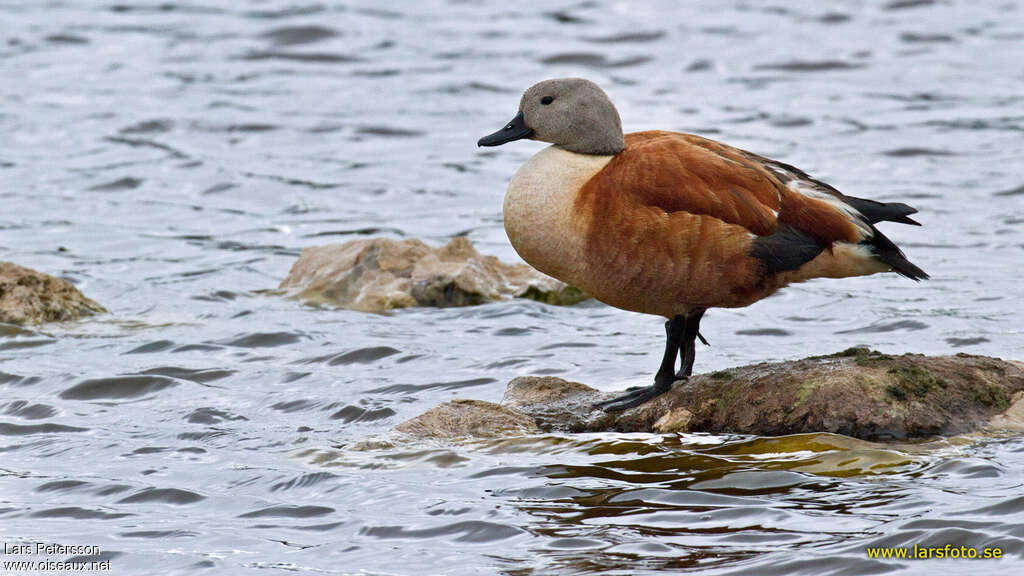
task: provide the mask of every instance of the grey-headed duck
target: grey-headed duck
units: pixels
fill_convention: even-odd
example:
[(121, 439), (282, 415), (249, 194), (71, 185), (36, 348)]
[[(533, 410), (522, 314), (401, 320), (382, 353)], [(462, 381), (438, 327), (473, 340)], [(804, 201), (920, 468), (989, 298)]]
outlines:
[[(667, 317), (665, 354), (652, 384), (598, 405), (608, 411), (630, 409), (666, 392), (674, 382), (691, 375), (700, 320), (709, 307), (745, 307), (792, 283), (820, 277), (839, 278), (891, 271), (917, 281), (929, 275), (906, 259), (901, 250), (874, 226), (883, 221), (919, 225), (908, 216), (917, 211), (903, 203), (883, 203), (848, 196), (792, 166), (695, 135), (664, 131), (623, 133), (618, 112), (604, 91), (588, 79), (567, 78), (543, 81), (529, 88), (521, 98), (518, 114), (504, 128), (479, 140), (479, 146), (495, 146), (524, 138), (552, 143), (521, 165), (509, 183), (503, 206), (505, 230), (513, 246), (524, 260), (542, 272), (585, 290), (597, 299), (617, 308)], [(677, 354), (681, 359), (681, 370), (675, 371)]]

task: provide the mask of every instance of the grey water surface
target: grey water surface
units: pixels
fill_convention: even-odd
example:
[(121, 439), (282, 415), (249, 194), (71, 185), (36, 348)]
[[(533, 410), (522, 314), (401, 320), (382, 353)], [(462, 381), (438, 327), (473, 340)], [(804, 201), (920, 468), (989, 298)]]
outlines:
[[(522, 89), (543, 78), (574, 75), (598, 81), (617, 103), (627, 131), (657, 128), (697, 133), (799, 166), (852, 195), (915, 205), (924, 228), (882, 227), (933, 280), (918, 284), (892, 275), (799, 284), (747, 309), (708, 312), (696, 371), (827, 353), (862, 344), (892, 353), (970, 353), (1024, 359), (1024, 6), (1014, 2), (895, 0), (888, 2), (439, 2), (7, 0), (0, 10), (0, 258), (67, 278), (111, 313), (74, 323), (32, 328), (0, 327), (0, 540), (9, 545), (39, 542), (98, 546), (116, 574), (252, 573), (456, 575), (639, 574), (697, 571), (744, 574), (1010, 573), (1024, 564), (1024, 441), (1010, 438), (897, 447), (871, 446), (822, 435), (775, 440), (736, 436), (560, 435), (459, 445), (390, 445), (378, 442), (394, 424), (454, 397), (499, 401), (507, 381), (516, 375), (551, 374), (609, 390), (647, 383), (660, 358), (662, 321), (589, 302), (567, 308), (516, 300), (460, 309), (412, 309), (381, 315), (312, 307), (270, 294), (304, 246), (376, 236), (444, 241), (465, 234), (484, 252), (516, 261), (501, 225), (501, 200), (508, 177), (542, 145), (531, 141), (478, 150), (474, 142), (512, 118)], [(873, 560), (868, 546), (1001, 546), (1002, 561)]]

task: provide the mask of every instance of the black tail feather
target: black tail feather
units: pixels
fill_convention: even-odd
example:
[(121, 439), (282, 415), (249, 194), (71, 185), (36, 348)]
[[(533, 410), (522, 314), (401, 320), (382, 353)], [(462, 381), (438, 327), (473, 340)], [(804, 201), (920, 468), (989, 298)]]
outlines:
[(843, 195), (842, 200), (862, 214), (872, 225), (883, 221), (896, 222), (910, 225), (921, 226), (918, 222), (908, 217), (911, 214), (916, 214), (917, 210), (903, 203), (885, 203)]
[(896, 273), (915, 281), (929, 278), (928, 274), (908, 260), (900, 249), (889, 239), (872, 225), (873, 237), (861, 243), (870, 247), (873, 253), (879, 260), (892, 268)]

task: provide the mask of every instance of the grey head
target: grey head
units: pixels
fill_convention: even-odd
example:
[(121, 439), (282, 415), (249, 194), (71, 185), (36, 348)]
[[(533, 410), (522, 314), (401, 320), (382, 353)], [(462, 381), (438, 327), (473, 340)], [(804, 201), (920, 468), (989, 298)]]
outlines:
[(523, 94), (517, 116), (500, 130), (479, 140), (478, 146), (497, 146), (511, 141), (527, 138), (552, 143), (573, 152), (600, 155), (613, 155), (625, 149), (624, 137), (618, 112), (604, 91), (592, 81), (579, 78), (564, 78), (543, 81), (531, 87)]

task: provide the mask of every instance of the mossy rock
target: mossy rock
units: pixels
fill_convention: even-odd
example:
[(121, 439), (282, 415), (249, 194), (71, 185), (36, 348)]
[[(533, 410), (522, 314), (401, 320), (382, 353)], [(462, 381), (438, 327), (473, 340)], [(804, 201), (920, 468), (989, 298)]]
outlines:
[(510, 382), (502, 405), (531, 418), (541, 430), (576, 432), (689, 432), (734, 433), (770, 436), (820, 432), (839, 434), (867, 440), (899, 440), (956, 435), (994, 428), (1024, 432), (1024, 364), (989, 357), (965, 355), (931, 357), (916, 354), (888, 355), (859, 347), (830, 355), (785, 362), (755, 364), (691, 377), (677, 383), (669, 392), (641, 406), (622, 412), (609, 414), (595, 409), (594, 404), (616, 395), (553, 377), (519, 377)]

